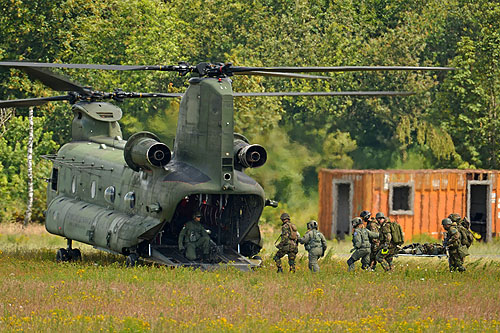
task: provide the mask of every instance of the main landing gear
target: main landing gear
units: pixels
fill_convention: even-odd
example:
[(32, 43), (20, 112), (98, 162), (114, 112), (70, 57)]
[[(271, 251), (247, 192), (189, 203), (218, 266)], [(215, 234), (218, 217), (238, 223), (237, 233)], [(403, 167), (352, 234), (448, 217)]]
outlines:
[(67, 239), (67, 243), (68, 247), (66, 249), (62, 248), (59, 249), (56, 254), (56, 262), (60, 262), (81, 261), (82, 258), (81, 253), (79, 249), (73, 249), (72, 246), (72, 241), (71, 239)]

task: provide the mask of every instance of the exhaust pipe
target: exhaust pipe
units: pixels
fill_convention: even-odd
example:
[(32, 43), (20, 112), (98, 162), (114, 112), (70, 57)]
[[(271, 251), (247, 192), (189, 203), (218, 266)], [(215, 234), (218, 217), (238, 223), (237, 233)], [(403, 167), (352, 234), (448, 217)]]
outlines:
[(160, 142), (158, 137), (152, 133), (148, 132), (138, 132), (130, 137), (125, 146), (124, 151), (124, 157), (127, 164), (133, 171), (139, 171), (141, 168), (149, 170), (153, 167), (162, 168), (170, 162), (172, 154), (168, 146)]

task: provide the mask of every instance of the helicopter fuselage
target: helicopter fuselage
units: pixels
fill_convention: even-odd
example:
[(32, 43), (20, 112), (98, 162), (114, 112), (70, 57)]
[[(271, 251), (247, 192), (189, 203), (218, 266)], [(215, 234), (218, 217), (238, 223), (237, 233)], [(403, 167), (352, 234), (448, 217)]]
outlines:
[[(111, 104), (99, 102), (74, 104), (73, 109), (75, 116), (73, 122), (73, 141), (64, 145), (52, 159), (55, 164), (47, 192), (46, 229), (51, 233), (95, 246), (99, 248), (122, 254), (137, 253), (142, 256), (147, 256), (151, 245), (176, 245), (178, 233), (195, 210), (202, 211), (204, 227), (211, 231), (211, 238), (215, 244), (236, 250), (249, 257), (260, 251), (261, 243), (258, 221), (264, 206), (264, 191), (258, 183), (242, 171), (248, 164), (242, 150), (255, 148), (239, 136), (234, 134), (232, 92), (229, 79), (197, 78), (191, 80), (191, 84), (181, 101), (176, 137), (172, 157), (168, 148), (157, 141), (156, 135), (146, 132), (135, 133), (128, 141), (121, 139), (121, 131), (118, 123), (122, 110)], [(252, 151), (251, 157), (264, 158), (265, 151)]]

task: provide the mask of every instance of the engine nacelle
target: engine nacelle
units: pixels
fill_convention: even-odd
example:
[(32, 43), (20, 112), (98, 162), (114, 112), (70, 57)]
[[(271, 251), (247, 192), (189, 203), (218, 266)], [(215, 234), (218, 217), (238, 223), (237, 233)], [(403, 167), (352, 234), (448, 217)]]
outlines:
[(139, 171), (141, 168), (151, 170), (151, 167), (156, 167), (158, 168), (163, 167), (168, 164), (171, 159), (171, 151), (168, 146), (160, 142), (158, 137), (152, 133), (148, 132), (138, 132), (130, 137), (127, 142), (124, 149), (124, 157), (127, 164), (133, 171)]
[(260, 145), (256, 144), (249, 144), (248, 141), (239, 138), (235, 138), (234, 143), (234, 154), (235, 164), (237, 163), (244, 168), (255, 168), (264, 165), (267, 159), (267, 153), (264, 147)]

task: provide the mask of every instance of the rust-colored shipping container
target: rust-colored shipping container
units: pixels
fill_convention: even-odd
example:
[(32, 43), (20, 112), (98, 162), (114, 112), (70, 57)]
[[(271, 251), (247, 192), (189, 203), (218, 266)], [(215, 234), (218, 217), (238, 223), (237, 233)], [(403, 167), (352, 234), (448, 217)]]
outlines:
[(500, 227), (500, 196), (497, 197), (500, 187), (498, 170), (457, 170), (453, 169), (427, 170), (339, 170), (321, 169), (319, 175), (319, 194), (320, 198), (319, 213), (320, 230), (330, 239), (336, 237), (342, 239), (351, 232), (350, 220), (364, 210), (368, 210), (374, 215), (379, 211), (400, 223), (404, 231), (406, 240), (410, 240), (414, 235), (428, 234), (441, 239), (443, 230), (440, 221), (451, 213), (455, 213), (468, 217), (472, 224), (471, 229), (482, 235), (483, 240), (487, 241), (498, 234)]

